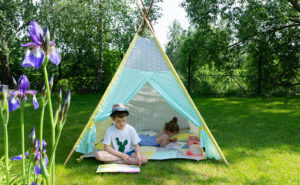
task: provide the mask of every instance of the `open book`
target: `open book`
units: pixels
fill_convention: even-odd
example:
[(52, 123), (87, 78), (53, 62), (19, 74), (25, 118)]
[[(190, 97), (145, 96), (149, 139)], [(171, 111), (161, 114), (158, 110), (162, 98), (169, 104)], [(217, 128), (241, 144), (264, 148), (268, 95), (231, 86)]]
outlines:
[(140, 171), (140, 167), (136, 165), (117, 164), (105, 164), (103, 165), (99, 165), (97, 169), (96, 173), (113, 172), (130, 173), (139, 173)]
[(187, 146), (187, 143), (181, 142), (171, 142), (167, 145), (165, 146), (168, 148), (170, 148), (179, 150), (185, 147), (186, 144)]

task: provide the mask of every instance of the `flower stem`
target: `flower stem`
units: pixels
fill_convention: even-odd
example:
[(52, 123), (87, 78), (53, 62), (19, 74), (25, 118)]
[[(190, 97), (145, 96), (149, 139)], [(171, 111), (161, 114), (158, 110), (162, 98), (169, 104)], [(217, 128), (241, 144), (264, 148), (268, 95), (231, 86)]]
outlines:
[(31, 170), (32, 161), (29, 162), (28, 171), (28, 184), (30, 184), (31, 174), (30, 172)]
[[(4, 134), (4, 138), (5, 156), (5, 166), (6, 180), (6, 184), (9, 185), (10, 181), (9, 172), (9, 166), (8, 145), (8, 132), (7, 128), (9, 117), (8, 104), (7, 100), (7, 96), (4, 96), (3, 103), (4, 106), (3, 107), (0, 103), (0, 118), (1, 122), (3, 125)], [(2, 114), (6, 112), (6, 114), (4, 115)]]
[(50, 168), (50, 172), (51, 171), (53, 162), (54, 162), (54, 158), (57, 146), (60, 138), (61, 132), (63, 130), (59, 130), (56, 140), (55, 145), (54, 151), (53, 149), (52, 152), (49, 164)]
[(25, 184), (26, 176), (25, 161), (25, 151), (24, 136), (24, 114), (25, 104), (25, 100), (21, 100), (21, 104), (20, 108), (21, 114), (21, 122), (20, 120), (21, 126), (20, 124), (21, 128), (21, 137), (22, 153), (22, 166), (23, 172), (22, 170), (23, 174), (23, 184)]
[(43, 129), (44, 115), (45, 107), (46, 105), (43, 99), (42, 104), (41, 118), (40, 121), (40, 149), (41, 149), (43, 145), (42, 144), (43, 133)]
[[(51, 94), (50, 90), (48, 77), (47, 70), (47, 65), (49, 58), (48, 54), (45, 59), (43, 67), (44, 73), (45, 82), (47, 91), (48, 106), (49, 108), (50, 117), (52, 132), (52, 151), (54, 150), (55, 144), (55, 125), (53, 115), (52, 103), (51, 98)], [(54, 178), (55, 172), (55, 162), (51, 165), (53, 165), (52, 171), (50, 172), (52, 177), (52, 184), (56, 183), (55, 182), (55, 176)], [(55, 156), (53, 156), (54, 158), (55, 161)], [(55, 155), (55, 154), (56, 153), (52, 154)]]
[(9, 185), (10, 178), (9, 177), (9, 172), (8, 161), (9, 163), (8, 158), (8, 135), (7, 128), (7, 124), (3, 124), (4, 130), (4, 138), (5, 154), (5, 165), (6, 177), (6, 181), (7, 185)]

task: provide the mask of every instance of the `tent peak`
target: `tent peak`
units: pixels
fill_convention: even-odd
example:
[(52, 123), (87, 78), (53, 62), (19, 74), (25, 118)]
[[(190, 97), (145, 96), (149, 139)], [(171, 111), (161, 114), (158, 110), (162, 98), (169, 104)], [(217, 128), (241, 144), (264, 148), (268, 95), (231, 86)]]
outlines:
[[(155, 32), (149, 18), (150, 16), (151, 11), (154, 3), (154, 0), (152, 0), (150, 7), (147, 9), (149, 10), (147, 10), (143, 1), (144, 0), (140, 0), (141, 4), (142, 4), (143, 10), (142, 9), (138, 3), (138, 2), (137, 0), (136, 4), (143, 18), (143, 20), (138, 30), (136, 31), (139, 32), (140, 32), (140, 36), (142, 36), (144, 32), (144, 30), (146, 27), (147, 24), (150, 29), (152, 33), (156, 33)], [(142, 25), (142, 29), (141, 27)], [(140, 30), (141, 28), (141, 32)]]

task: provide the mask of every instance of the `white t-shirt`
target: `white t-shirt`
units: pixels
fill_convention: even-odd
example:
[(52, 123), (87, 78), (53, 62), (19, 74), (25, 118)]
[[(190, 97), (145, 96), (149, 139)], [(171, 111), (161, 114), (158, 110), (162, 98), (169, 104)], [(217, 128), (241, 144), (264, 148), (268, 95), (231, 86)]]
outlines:
[(114, 149), (124, 153), (127, 153), (133, 150), (135, 150), (134, 149), (133, 145), (138, 144), (141, 140), (138, 135), (136, 131), (131, 125), (127, 124), (126, 123), (126, 127), (122, 130), (117, 129), (115, 125), (115, 124), (107, 128), (103, 143), (110, 146), (112, 142), (112, 146)]

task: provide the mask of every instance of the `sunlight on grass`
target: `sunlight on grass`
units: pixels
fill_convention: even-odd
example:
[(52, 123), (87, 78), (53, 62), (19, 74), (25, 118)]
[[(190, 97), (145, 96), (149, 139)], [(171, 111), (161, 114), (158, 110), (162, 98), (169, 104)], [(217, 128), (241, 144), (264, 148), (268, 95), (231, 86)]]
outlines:
[(273, 114), (280, 113), (290, 113), (293, 111), (291, 110), (278, 110), (270, 109), (266, 109), (261, 112), (271, 113), (275, 113)]

